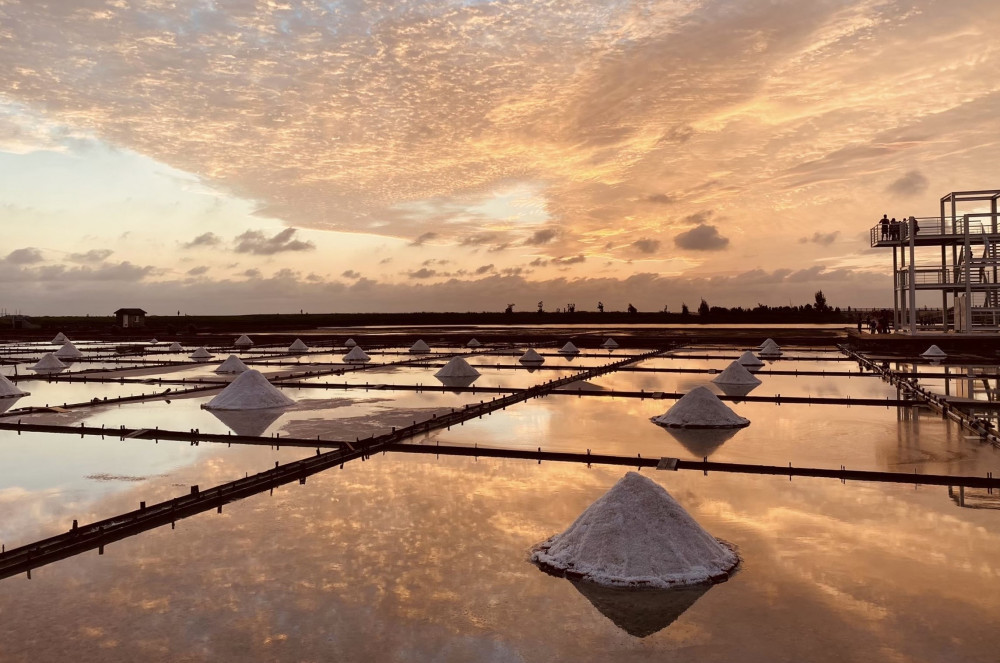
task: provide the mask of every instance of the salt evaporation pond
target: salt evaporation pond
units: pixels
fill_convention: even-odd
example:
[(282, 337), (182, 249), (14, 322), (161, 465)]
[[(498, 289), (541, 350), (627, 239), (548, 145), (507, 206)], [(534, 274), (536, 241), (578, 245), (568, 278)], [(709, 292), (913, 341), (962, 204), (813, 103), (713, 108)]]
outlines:
[[(261, 660), (690, 660), (695, 661), (992, 660), (1000, 635), (995, 637), (1000, 580), (988, 572), (999, 543), (998, 510), (959, 508), (943, 487), (713, 473), (642, 471), (663, 485), (708, 532), (738, 546), (745, 567), (727, 582), (671, 602), (649, 601), (636, 619), (632, 600), (540, 573), (526, 561), (532, 545), (561, 530), (619, 480), (623, 469), (550, 462), (387, 454), (351, 463), (237, 502), (106, 546), (104, 556), (91, 552), (0, 581), (0, 660), (63, 660), (96, 651), (104, 661), (161, 660), (228, 661)], [(0, 539), (7, 547), (68, 529), (73, 517), (87, 522), (219, 483), (313, 454), (315, 450), (92, 438), (0, 432), (0, 466), (13, 468), (0, 483)], [(713, 451), (712, 460), (951, 474), (1000, 473), (1000, 453), (968, 440), (961, 428), (922, 409), (743, 403), (733, 408), (753, 422)], [(562, 394), (538, 398), (415, 440), (423, 446), (459, 444), (699, 458), (648, 419), (667, 410), (669, 400)], [(343, 418), (373, 425), (479, 400), (478, 394), (286, 389), (297, 402), (266, 434)], [(199, 407), (212, 395), (98, 408), (84, 416), (94, 424), (188, 428), (225, 425)], [(780, 394), (803, 395), (829, 378), (763, 376), (758, 395), (774, 380), (787, 379)], [(842, 378), (832, 390), (851, 393), (881, 382), (874, 378)], [(614, 373), (591, 380), (606, 385), (669, 374)], [(553, 378), (552, 371), (509, 371), (526, 385)], [(335, 408), (297, 409), (311, 399), (342, 399)], [(40, 417), (80, 420), (77, 412)], [(684, 375), (710, 385), (708, 373)]]

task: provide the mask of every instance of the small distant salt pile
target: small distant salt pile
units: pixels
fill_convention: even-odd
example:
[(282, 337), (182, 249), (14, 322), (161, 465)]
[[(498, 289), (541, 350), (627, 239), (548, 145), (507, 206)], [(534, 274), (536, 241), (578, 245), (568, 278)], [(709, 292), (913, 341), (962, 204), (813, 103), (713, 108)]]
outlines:
[(183, 348), (180, 343), (175, 341), (168, 346), (167, 350), (171, 352), (182, 352)]
[(938, 360), (946, 358), (947, 354), (943, 351), (936, 345), (932, 345), (919, 356), (930, 359), (938, 359)]
[(198, 347), (193, 353), (189, 355), (189, 358), (196, 359), (208, 359), (213, 357), (213, 355), (203, 347)]
[(150, 344), (155, 345), (159, 343), (158, 339), (156, 339), (155, 337), (150, 340)]
[(600, 386), (585, 380), (578, 380), (560, 387), (556, 390), (574, 392), (578, 391), (585, 392), (591, 392), (606, 391), (605, 387)]
[(746, 426), (750, 424), (749, 420), (738, 415), (726, 405), (713, 393), (706, 387), (700, 386), (693, 389), (681, 398), (664, 414), (650, 419), (656, 424), (667, 427), (690, 428), (734, 428)]
[(741, 364), (737, 361), (733, 361), (726, 369), (712, 380), (715, 383), (721, 385), (757, 385), (761, 384), (761, 380), (756, 377)]
[(776, 342), (771, 338), (769, 337), (757, 347), (762, 350), (766, 348), (771, 347), (777, 348), (778, 346)]
[(355, 345), (343, 358), (344, 363), (365, 363), (370, 361), (370, 357), (363, 351), (361, 347)]
[(758, 353), (760, 357), (769, 358), (774, 358), (779, 357), (783, 354), (779, 346), (772, 341), (760, 349), (759, 349)]
[(29, 395), (28, 393), (22, 390), (14, 383), (4, 376), (0, 374), (0, 399), (19, 398), (22, 396)]
[(731, 549), (710, 535), (657, 483), (635, 472), (629, 472), (604, 495), (587, 508), (567, 530), (538, 545), (530, 559), (547, 571), (607, 586), (668, 588), (723, 581), (736, 568), (740, 559)]
[(574, 355), (580, 353), (580, 350), (571, 342), (567, 342), (558, 352), (561, 354), (570, 354)]
[(249, 369), (240, 375), (208, 403), (202, 406), (207, 409), (232, 410), (250, 410), (285, 407), (292, 405), (296, 402), (275, 387), (257, 370)]
[(243, 361), (236, 355), (231, 354), (220, 366), (215, 369), (215, 373), (226, 374), (237, 374), (245, 372), (249, 369)]
[(525, 364), (538, 365), (544, 363), (545, 359), (533, 349), (528, 349), (519, 359), (519, 363)]
[(750, 369), (763, 367), (765, 364), (750, 351), (745, 351), (736, 361), (741, 365)]
[(247, 335), (243, 334), (234, 342), (234, 346), (241, 348), (253, 346), (253, 342)]
[(602, 343), (601, 347), (610, 350), (616, 349), (620, 346), (614, 339), (609, 337)]
[(60, 359), (78, 359), (83, 357), (83, 353), (78, 350), (72, 342), (67, 341), (53, 354)]
[(481, 373), (472, 366), (462, 357), (454, 357), (434, 375), (439, 378), (457, 378), (478, 377)]
[(61, 361), (54, 353), (47, 353), (35, 364), (29, 368), (31, 370), (38, 373), (53, 373), (66, 369), (67, 365)]
[(431, 348), (422, 339), (418, 339), (409, 349), (408, 353), (419, 354), (426, 354), (431, 352)]
[(64, 333), (60, 332), (52, 339), (51, 343), (54, 344), (61, 345), (70, 340)]
[(473, 338), (466, 344), (466, 347), (471, 348), (478, 348), (482, 345), (477, 339)]
[(300, 339), (296, 338), (294, 342), (288, 347), (288, 352), (293, 353), (297, 353), (306, 352), (309, 350), (309, 346)]
[(344, 343), (345, 347), (352, 348), (353, 348), (358, 344), (351, 338), (350, 338)]

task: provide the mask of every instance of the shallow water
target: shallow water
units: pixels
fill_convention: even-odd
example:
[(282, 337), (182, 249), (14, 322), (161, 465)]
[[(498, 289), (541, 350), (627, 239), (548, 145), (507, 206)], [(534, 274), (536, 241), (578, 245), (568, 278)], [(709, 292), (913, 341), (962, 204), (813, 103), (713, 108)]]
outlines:
[[(993, 562), (1000, 539), (1000, 509), (959, 507), (947, 488), (719, 473), (642, 471), (662, 484), (707, 530), (737, 547), (744, 562), (735, 577), (698, 595), (647, 602), (639, 615), (629, 603), (542, 573), (526, 560), (532, 545), (564, 529), (627, 470), (560, 463), (387, 453), (258, 495), (107, 546), (103, 556), (92, 551), (0, 582), (0, 660), (205, 661), (285, 660), (508, 661), (592, 660), (775, 661), (899, 661), (994, 660), (1000, 584)], [(423, 445), (454, 444), (715, 460), (734, 462), (965, 475), (1000, 471), (1000, 452), (970, 439), (955, 424), (919, 408), (733, 402), (730, 406), (753, 423), (723, 441), (680, 439), (648, 421), (675, 401), (561, 393), (538, 398), (415, 440)], [(315, 453), (313, 449), (97, 438), (2, 431), (0, 440), (0, 541), (9, 547), (67, 529), (74, 517), (86, 522), (187, 493), (191, 485), (212, 486)], [(260, 434), (338, 439), (377, 434), (493, 395), (377, 389), (281, 388), (298, 402), (266, 423)], [(35, 421), (225, 432), (232, 426), (200, 407), (213, 396), (206, 395), (31, 417)], [(895, 389), (874, 377), (766, 376), (755, 394), (895, 398)], [(590, 380), (616, 390), (680, 391), (711, 382), (712, 374), (617, 372)], [(432, 385), (433, 359), (423, 365), (309, 379)], [(516, 389), (574, 372), (487, 369), (483, 377)], [(856, 363), (827, 361), (826, 353), (803, 349), (807, 363), (856, 369)], [(660, 367), (707, 368), (714, 360), (663, 358)], [(991, 496), (968, 489), (966, 505), (990, 506)]]

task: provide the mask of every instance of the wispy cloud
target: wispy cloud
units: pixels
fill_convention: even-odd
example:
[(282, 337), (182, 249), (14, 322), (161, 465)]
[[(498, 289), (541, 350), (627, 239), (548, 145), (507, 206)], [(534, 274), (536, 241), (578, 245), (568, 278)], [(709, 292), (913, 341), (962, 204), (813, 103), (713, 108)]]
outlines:
[(297, 230), (293, 228), (287, 228), (270, 237), (262, 231), (256, 230), (249, 230), (236, 237), (234, 249), (237, 253), (248, 253), (258, 255), (273, 255), (278, 253), (315, 250), (315, 243), (294, 239)]

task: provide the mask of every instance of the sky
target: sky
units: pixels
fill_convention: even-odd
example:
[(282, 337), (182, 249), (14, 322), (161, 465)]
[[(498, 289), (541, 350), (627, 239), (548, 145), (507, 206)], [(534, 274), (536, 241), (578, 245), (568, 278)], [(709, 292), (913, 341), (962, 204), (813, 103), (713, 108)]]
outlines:
[(0, 0), (0, 307), (10, 313), (107, 315), (119, 307), (140, 307), (158, 315), (314, 312), (429, 311), (534, 310), (536, 303), (594, 311), (599, 300), (610, 310), (679, 310), (682, 303), (739, 306), (805, 304), (822, 288), (831, 306), (891, 306), (891, 254), (869, 248), (868, 231), (880, 216), (935, 216), (939, 198), (950, 191), (1000, 188), (1000, 165), (992, 156), (1000, 135), (1000, 47), (989, 28), (1000, 23), (1000, 4), (993, 1), (767, 0), (572, 1), (531, 0)]

